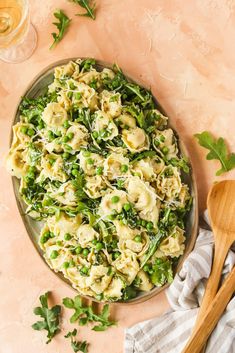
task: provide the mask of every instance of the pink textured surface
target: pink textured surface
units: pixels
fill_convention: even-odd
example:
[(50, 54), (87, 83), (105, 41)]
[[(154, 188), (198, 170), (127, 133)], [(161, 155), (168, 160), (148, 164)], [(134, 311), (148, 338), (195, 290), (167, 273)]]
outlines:
[[(0, 142), (1, 146), (0, 185), (0, 232), (1, 236), (0, 257), (0, 353), (63, 353), (71, 352), (71, 347), (62, 335), (71, 327), (66, 316), (62, 324), (62, 334), (58, 335), (53, 342), (46, 346), (43, 334), (32, 330), (30, 326), (35, 319), (32, 313), (32, 308), (37, 305), (38, 296), (47, 290), (52, 290), (55, 295), (54, 299), (57, 303), (65, 296), (73, 296), (74, 292), (64, 285), (50, 272), (37, 255), (28, 238), (16, 206), (10, 178), (4, 168), (2, 157), (7, 151), (11, 123), (16, 104), (30, 81), (38, 72), (53, 61), (72, 56), (90, 56), (110, 62), (116, 62), (132, 76), (145, 82), (152, 90), (175, 123), (189, 149), (198, 182), (200, 209), (205, 207), (206, 194), (211, 183), (220, 179), (213, 176), (218, 166), (217, 162), (209, 162), (205, 160), (206, 152), (198, 146), (193, 137), (194, 133), (207, 129), (215, 134), (224, 136), (228, 142), (231, 149), (235, 150), (235, 126), (234, 122), (235, 110), (235, 53), (233, 46), (235, 35), (235, 2), (230, 0), (190, 0), (186, 1), (178, 0), (97, 0), (98, 10), (96, 21), (73, 16), (77, 9), (74, 5), (63, 0), (40, 2), (31, 0), (32, 21), (38, 32), (38, 46), (33, 56), (26, 62), (15, 65), (0, 63)], [(163, 293), (143, 304), (131, 306), (112, 306), (112, 314), (119, 322), (119, 326), (104, 333), (95, 333), (83, 327), (79, 336), (91, 342), (89, 353), (122, 353), (124, 328), (139, 321), (159, 315), (169, 307)], [(55, 7), (64, 9), (73, 19), (72, 25), (63, 41), (52, 51), (47, 50), (51, 44), (52, 14)], [(224, 177), (235, 178), (234, 171)]]

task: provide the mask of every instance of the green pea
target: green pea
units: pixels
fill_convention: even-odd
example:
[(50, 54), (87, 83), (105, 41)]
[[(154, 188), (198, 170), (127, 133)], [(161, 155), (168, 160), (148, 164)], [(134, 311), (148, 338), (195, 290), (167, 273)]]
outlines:
[(157, 148), (160, 144), (159, 140), (157, 139), (156, 140), (155, 138), (154, 143)]
[(162, 149), (162, 153), (165, 155), (169, 152), (169, 148), (166, 146), (165, 145)]
[(86, 161), (88, 165), (93, 165), (94, 164), (94, 160), (92, 158), (88, 158)]
[(67, 120), (63, 123), (63, 127), (67, 129), (68, 127), (69, 129), (69, 121)]
[(68, 145), (64, 145), (64, 149), (67, 151), (72, 151), (72, 147)]
[(116, 259), (120, 256), (120, 252), (115, 252), (113, 255), (114, 259)]
[(71, 132), (70, 133), (69, 132), (67, 136), (69, 140), (72, 140), (74, 136), (74, 134), (75, 133)]
[(98, 132), (96, 131), (95, 130), (92, 134), (92, 135), (95, 139), (98, 138)]
[(165, 140), (165, 138), (162, 134), (159, 139), (160, 139), (161, 142), (164, 142)]
[(59, 254), (57, 250), (53, 250), (50, 255), (51, 260), (52, 259), (56, 259), (57, 258)]
[(46, 232), (41, 236), (40, 241), (41, 242), (39, 243), (44, 244), (49, 240), (50, 236), (50, 232)]
[(79, 245), (78, 245), (75, 250), (76, 254), (79, 255), (82, 251), (82, 247)]
[(69, 85), (70, 89), (74, 90), (76, 87), (74, 83), (72, 82), (70, 82)]
[(126, 203), (126, 205), (125, 203), (123, 207), (126, 212), (127, 212), (131, 209), (131, 205), (128, 203)]
[(142, 239), (141, 235), (136, 235), (134, 239), (136, 243), (137, 242), (141, 242), (142, 240)]
[(27, 134), (28, 128), (26, 126), (22, 126), (24, 127), (21, 127), (20, 131), (24, 134)]
[(121, 172), (124, 173), (128, 171), (128, 165), (122, 165), (121, 168)]
[(75, 95), (75, 99), (80, 100), (82, 96), (80, 92), (76, 92)]
[(64, 262), (63, 264), (63, 268), (67, 269), (69, 267), (70, 263), (68, 262)]
[(114, 220), (115, 219), (117, 215), (113, 213), (114, 214), (109, 215), (109, 219), (112, 220)]
[(146, 272), (150, 271), (149, 270), (149, 265), (145, 264), (147, 265), (144, 265), (143, 270)]
[(155, 263), (158, 265), (160, 265), (162, 262), (162, 260), (160, 259), (156, 259)]
[(102, 175), (103, 171), (103, 167), (97, 167), (96, 170), (96, 174), (98, 175)]
[(68, 152), (64, 152), (62, 156), (64, 160), (65, 159), (69, 159), (70, 155)]
[(76, 169), (72, 169), (71, 173), (72, 173), (73, 176), (77, 176), (79, 173), (80, 172)]
[(93, 239), (92, 242), (93, 245), (96, 245), (98, 241), (97, 239)]
[(102, 242), (98, 242), (96, 245), (96, 250), (98, 251), (102, 249), (103, 247), (103, 243)]
[(88, 274), (89, 270), (86, 266), (83, 266), (80, 271), (84, 274), (86, 274), (84, 275)]
[(143, 223), (141, 221), (139, 218), (136, 222), (136, 225), (139, 226)]
[(120, 199), (118, 195), (117, 197), (116, 195), (112, 197), (111, 200), (112, 203), (118, 203)]
[(54, 135), (52, 131), (50, 129), (47, 134), (48, 136), (49, 141), (52, 141), (54, 139)]
[(141, 220), (141, 225), (144, 227), (146, 227), (147, 223), (147, 221), (145, 220)]
[(66, 233), (64, 236), (64, 240), (68, 241), (73, 237), (68, 233)]
[(62, 139), (63, 144), (64, 143), (67, 143), (69, 141), (69, 137), (68, 136), (64, 136)]
[(87, 151), (83, 151), (83, 156), (85, 157), (89, 157), (91, 154), (91, 152)]
[(146, 226), (147, 230), (149, 230), (149, 231), (153, 229), (153, 223), (152, 222), (148, 222)]
[(63, 244), (64, 243), (60, 240), (59, 239), (56, 243), (57, 246), (62, 246)]
[(152, 269), (148, 269), (150, 270), (148, 271), (150, 275), (153, 274), (154, 271)]
[(86, 248), (84, 248), (82, 252), (82, 253), (86, 258), (88, 256), (89, 252), (90, 251)]
[(27, 130), (27, 135), (31, 137), (35, 134), (35, 133), (34, 129), (30, 128)]
[(70, 91), (67, 93), (67, 96), (70, 100), (72, 98), (73, 94), (74, 93)]

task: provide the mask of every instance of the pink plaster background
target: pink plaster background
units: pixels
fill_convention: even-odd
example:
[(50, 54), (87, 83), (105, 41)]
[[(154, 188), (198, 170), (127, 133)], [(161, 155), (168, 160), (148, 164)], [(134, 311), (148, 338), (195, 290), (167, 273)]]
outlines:
[[(11, 122), (16, 104), (31, 79), (46, 66), (54, 61), (71, 56), (89, 56), (111, 62), (116, 62), (133, 77), (140, 78), (149, 86), (176, 125), (189, 149), (196, 174), (199, 192), (200, 210), (204, 209), (207, 192), (212, 182), (220, 178), (213, 176), (218, 167), (217, 162), (205, 160), (206, 151), (199, 147), (192, 134), (208, 129), (216, 135), (225, 137), (231, 150), (235, 151), (235, 53), (234, 49), (235, 37), (235, 0), (97, 0), (97, 21), (92, 21), (86, 18), (74, 17), (76, 6), (64, 0), (31, 1), (32, 21), (38, 32), (38, 46), (32, 57), (24, 63), (12, 65), (0, 62), (0, 148), (1, 154), (0, 177), (0, 297), (0, 353), (68, 353), (72, 351), (69, 343), (63, 338), (63, 334), (71, 327), (66, 316), (63, 321), (61, 333), (48, 345), (44, 345), (45, 339), (43, 334), (32, 330), (30, 326), (35, 320), (31, 309), (37, 305), (39, 295), (50, 289), (54, 294), (54, 299), (57, 303), (65, 296), (73, 296), (74, 292), (58, 280), (47, 268), (36, 253), (28, 238), (16, 206), (10, 178), (4, 168), (3, 157), (7, 152)], [(112, 306), (112, 315), (119, 321), (118, 328), (113, 328), (104, 333), (96, 333), (86, 328), (81, 329), (80, 336), (91, 342), (89, 353), (122, 353), (124, 328), (139, 321), (159, 315), (169, 307), (164, 293), (146, 302), (133, 306)], [(52, 40), (50, 34), (54, 29), (52, 15), (54, 8), (63, 8), (74, 20), (64, 40), (52, 52), (48, 49)], [(235, 178), (235, 171), (225, 174), (225, 178)]]

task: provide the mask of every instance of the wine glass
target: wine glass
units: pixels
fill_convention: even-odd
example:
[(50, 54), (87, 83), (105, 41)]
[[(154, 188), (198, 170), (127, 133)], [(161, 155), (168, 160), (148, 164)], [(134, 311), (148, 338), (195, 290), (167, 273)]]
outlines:
[(30, 22), (29, 9), (29, 0), (0, 0), (0, 60), (11, 63), (18, 63), (24, 61), (31, 56), (36, 47), (37, 43), (37, 34), (35, 29)]

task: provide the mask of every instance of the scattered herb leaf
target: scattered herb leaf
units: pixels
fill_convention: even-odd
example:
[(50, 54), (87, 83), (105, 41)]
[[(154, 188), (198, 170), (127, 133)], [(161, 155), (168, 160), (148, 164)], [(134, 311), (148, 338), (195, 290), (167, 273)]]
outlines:
[(87, 306), (83, 305), (82, 300), (80, 296), (77, 296), (73, 299), (67, 297), (63, 299), (63, 305), (67, 308), (74, 309), (74, 313), (71, 317), (69, 322), (73, 323), (77, 321), (81, 327), (89, 322), (95, 323), (93, 322), (98, 322), (99, 324), (93, 327), (92, 330), (97, 331), (104, 331), (109, 327), (115, 325), (115, 322), (109, 320), (109, 306), (108, 304), (104, 305), (104, 306), (101, 313), (100, 314), (96, 314), (93, 309), (92, 306)]
[(73, 338), (77, 335), (77, 329), (74, 329), (74, 330), (67, 333), (64, 337), (66, 338), (70, 338), (71, 340), (71, 347), (72, 347), (74, 352), (80, 352), (87, 353), (88, 351), (88, 343), (85, 341), (77, 341)]
[(48, 339), (46, 343), (49, 343), (52, 339), (59, 331), (59, 322), (61, 311), (61, 305), (57, 305), (53, 306), (50, 310), (48, 307), (48, 298), (49, 292), (47, 292), (43, 295), (41, 295), (39, 299), (41, 304), (41, 307), (36, 307), (34, 310), (34, 314), (40, 316), (44, 319), (40, 321), (38, 321), (32, 325), (32, 329), (40, 331), (41, 330), (46, 330), (47, 332), (47, 337)]
[(215, 159), (220, 161), (221, 165), (221, 167), (216, 173), (217, 176), (221, 175), (221, 174), (229, 171), (234, 168), (235, 168), (235, 153), (230, 153), (229, 155), (228, 151), (224, 138), (220, 137), (216, 140), (212, 135), (210, 132), (206, 131), (203, 132), (198, 134), (193, 135), (198, 139), (199, 144), (210, 151), (206, 156), (207, 160), (211, 160)]
[(75, 14), (78, 16), (83, 16), (92, 18), (94, 21), (96, 17), (95, 13), (96, 7), (96, 6), (95, 2), (92, 0), (69, 0), (69, 1), (79, 5), (86, 10), (86, 12), (81, 14)]
[(50, 49), (54, 48), (56, 44), (57, 44), (61, 41), (64, 36), (67, 29), (68, 28), (71, 21), (67, 16), (62, 10), (56, 10), (58, 11), (54, 12), (54, 16), (57, 20), (58, 18), (58, 22), (53, 22), (53, 23), (57, 28), (59, 32), (57, 33), (53, 32), (52, 34), (54, 41), (50, 48)]

